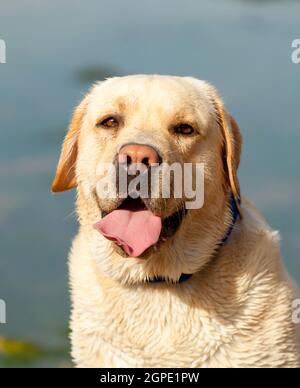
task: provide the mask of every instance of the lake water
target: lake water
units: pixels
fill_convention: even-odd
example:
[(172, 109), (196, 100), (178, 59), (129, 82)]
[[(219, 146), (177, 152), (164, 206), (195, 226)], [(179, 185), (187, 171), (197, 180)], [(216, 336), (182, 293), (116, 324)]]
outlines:
[(283, 252), (287, 268), (300, 284), (299, 250), (300, 246), (300, 195), (299, 166), (300, 122), (299, 118), (300, 80), (300, 66), (291, 62), (291, 42), (300, 36), (300, 3), (296, 1), (188, 0), (116, 1), (89, 0), (85, 1), (57, 0), (32, 1), (2, 0), (0, 7), (0, 38), (7, 42), (7, 63), (0, 65), (0, 298), (6, 300), (8, 324), (0, 327), (0, 335), (32, 342), (51, 350), (47, 356), (36, 358), (31, 365), (68, 365), (67, 346), (67, 324), (69, 311), (67, 265), (67, 254), (72, 237), (76, 230), (76, 218), (73, 212), (74, 193), (57, 196), (50, 195), (50, 187), (65, 130), (73, 108), (89, 87), (89, 79), (101, 72), (114, 74), (153, 73), (191, 75), (211, 81), (221, 92), (229, 109), (238, 120), (244, 134), (244, 151), (240, 174), (242, 190), (261, 208), (273, 227), (281, 232)]

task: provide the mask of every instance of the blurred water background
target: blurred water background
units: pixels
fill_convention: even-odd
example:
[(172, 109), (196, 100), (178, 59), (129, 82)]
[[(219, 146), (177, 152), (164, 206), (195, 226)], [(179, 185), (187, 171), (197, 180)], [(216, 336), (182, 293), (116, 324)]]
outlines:
[(154, 0), (150, 1), (132, 0), (88, 0), (84, 1), (68, 0), (2, 0), (0, 6), (0, 38), (5, 40), (7, 45), (7, 63), (0, 65), (0, 298), (6, 300), (8, 325), (0, 325), (0, 365), (70, 366), (67, 326), (69, 311), (67, 256), (71, 240), (76, 231), (76, 218), (73, 212), (74, 193), (57, 196), (50, 195), (50, 187), (63, 137), (73, 108), (88, 89), (91, 83), (106, 76), (139, 73), (156, 73), (194, 76), (211, 81), (221, 92), (229, 109), (240, 123), (244, 137), (244, 150), (240, 176), (243, 192), (256, 202), (275, 229), (281, 230), (282, 246), (287, 268), (300, 284), (300, 267), (299, 263), (300, 233), (299, 128), (300, 66), (291, 62), (291, 42), (300, 36), (300, 5), (299, 1), (185, 0)]

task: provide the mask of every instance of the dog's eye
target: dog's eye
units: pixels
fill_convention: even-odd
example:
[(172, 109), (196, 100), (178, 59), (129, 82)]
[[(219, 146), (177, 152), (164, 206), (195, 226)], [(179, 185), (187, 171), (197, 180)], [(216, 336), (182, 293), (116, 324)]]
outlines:
[(119, 122), (117, 118), (113, 117), (109, 117), (102, 121), (97, 124), (98, 127), (111, 128), (115, 128), (119, 126)]
[(195, 130), (194, 129), (191, 125), (187, 124), (180, 124), (174, 127), (174, 133), (188, 136), (194, 134)]

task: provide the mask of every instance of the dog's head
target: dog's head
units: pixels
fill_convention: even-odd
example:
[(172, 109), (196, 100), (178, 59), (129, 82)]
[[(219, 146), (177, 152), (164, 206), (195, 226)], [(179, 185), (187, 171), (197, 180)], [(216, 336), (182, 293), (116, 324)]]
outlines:
[[(105, 273), (124, 283), (133, 283), (159, 276), (176, 282), (182, 273), (194, 273), (207, 263), (220, 244), (231, 222), (229, 200), (232, 195), (239, 202), (240, 192), (237, 174), (240, 159), (241, 135), (235, 120), (225, 111), (223, 104), (215, 89), (205, 82), (196, 79), (164, 76), (131, 76), (115, 78), (96, 84), (75, 111), (65, 140), (52, 189), (59, 192), (78, 187), (78, 212), (81, 225), (93, 254)], [(204, 203), (200, 199), (201, 206), (187, 206), (191, 200), (186, 191), (186, 174), (192, 179), (194, 189), (200, 176), (197, 166), (204, 166)], [(120, 185), (120, 176), (127, 179), (124, 193), (124, 182)], [(182, 184), (179, 196), (177, 188), (178, 182)], [(164, 179), (167, 173), (170, 178)]]

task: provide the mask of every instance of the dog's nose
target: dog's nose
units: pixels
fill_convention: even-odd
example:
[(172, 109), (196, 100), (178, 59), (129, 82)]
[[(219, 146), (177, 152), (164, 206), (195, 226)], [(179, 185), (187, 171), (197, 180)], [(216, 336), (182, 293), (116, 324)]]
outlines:
[(150, 146), (144, 145), (140, 145), (130, 144), (121, 148), (118, 156), (118, 160), (120, 164), (126, 164), (128, 167), (134, 164), (143, 164), (148, 167), (155, 165), (160, 163), (160, 158), (156, 150)]

